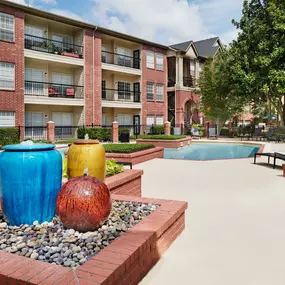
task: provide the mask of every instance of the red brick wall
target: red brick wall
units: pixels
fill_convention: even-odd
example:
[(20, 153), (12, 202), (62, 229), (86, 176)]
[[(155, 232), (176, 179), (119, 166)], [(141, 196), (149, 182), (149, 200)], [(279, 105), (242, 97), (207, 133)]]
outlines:
[(9, 14), (14, 15), (15, 19), (15, 43), (0, 41), (0, 61), (15, 63), (15, 91), (0, 90), (0, 111), (15, 111), (15, 121), (16, 125), (24, 126), (24, 14), (23, 12), (0, 6), (0, 11)]
[(84, 32), (84, 58), (85, 62), (84, 75), (84, 84), (85, 106), (85, 118), (84, 122), (87, 126), (93, 123), (93, 54), (92, 50), (93, 46), (92, 44), (93, 38), (93, 30), (87, 30), (87, 28)]
[(200, 96), (199, 94), (195, 94), (191, 91), (181, 90), (177, 90), (176, 93), (176, 119), (175, 124), (178, 125), (183, 124), (184, 126), (184, 111), (185, 103), (190, 100), (194, 100), (195, 102), (200, 103)]
[[(102, 118), (101, 101), (101, 79), (102, 75), (101, 68), (101, 35), (99, 32), (95, 32), (93, 36), (93, 30), (85, 30), (84, 45), (85, 53), (84, 51), (85, 64), (85, 68), (84, 72), (85, 76), (85, 124), (89, 125), (93, 123), (95, 125), (101, 125)], [(94, 63), (94, 68), (92, 67)], [(92, 91), (94, 87), (94, 92)]]
[[(141, 54), (142, 74), (142, 124), (145, 125), (146, 123), (146, 119), (147, 115), (164, 115), (164, 121), (168, 120), (167, 119), (167, 62), (166, 51), (161, 49), (143, 45)], [(164, 54), (164, 69), (163, 71), (147, 68), (146, 63), (146, 54), (148, 50)], [(164, 102), (156, 101), (156, 86), (154, 86), (154, 101), (147, 101), (146, 96), (146, 86), (147, 82), (159, 83), (164, 85)], [(154, 57), (154, 61), (156, 64), (156, 53)], [(156, 118), (155, 121), (156, 123)]]

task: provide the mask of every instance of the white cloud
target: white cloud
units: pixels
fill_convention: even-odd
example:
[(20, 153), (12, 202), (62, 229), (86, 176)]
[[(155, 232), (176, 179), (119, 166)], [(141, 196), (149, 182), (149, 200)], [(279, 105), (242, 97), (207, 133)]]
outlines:
[(84, 21), (82, 17), (74, 13), (67, 10), (55, 9), (50, 9), (49, 12), (60, 15), (66, 17), (70, 18), (75, 20)]
[(198, 40), (216, 35), (224, 37), (224, 42), (228, 43), (235, 36), (230, 20), (234, 18), (237, 12), (240, 13), (242, 0), (230, 0), (230, 6), (227, 0), (197, 0), (190, 3), (186, 0), (95, 0), (91, 0), (95, 4), (93, 8), (93, 19), (99, 25), (104, 27), (150, 40), (154, 41), (158, 41), (165, 44), (171, 44), (183, 41), (192, 40)]
[(24, 1), (26, 0), (8, 0), (12, 2), (13, 2), (24, 5), (26, 5), (28, 4)]
[(237, 38), (239, 30), (238, 30), (234, 28), (235, 29), (222, 33), (220, 36), (221, 40), (223, 44), (228, 44), (232, 42), (233, 40)]

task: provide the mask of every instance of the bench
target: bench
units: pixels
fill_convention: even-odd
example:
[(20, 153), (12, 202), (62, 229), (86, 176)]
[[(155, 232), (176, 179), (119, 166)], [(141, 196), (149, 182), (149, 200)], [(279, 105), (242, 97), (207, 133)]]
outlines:
[(273, 158), (274, 159), (273, 164), (273, 169), (277, 168), (276, 167), (276, 161), (277, 159), (284, 160), (285, 162), (285, 154), (280, 154), (282, 153), (273, 152), (275, 153), (255, 153), (254, 158), (254, 164), (256, 164), (256, 157), (259, 156), (264, 156), (268, 157), (268, 165), (270, 162), (270, 158)]

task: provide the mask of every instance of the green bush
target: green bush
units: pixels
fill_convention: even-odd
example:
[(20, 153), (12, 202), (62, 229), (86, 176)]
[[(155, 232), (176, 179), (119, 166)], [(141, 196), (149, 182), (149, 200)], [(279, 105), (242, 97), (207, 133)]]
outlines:
[(106, 175), (107, 177), (115, 175), (120, 173), (123, 172), (124, 166), (116, 163), (117, 162), (113, 159), (109, 160), (107, 160), (106, 163)]
[(150, 129), (150, 130), (149, 134), (154, 135), (159, 135), (164, 134), (164, 126), (152, 126)]
[(204, 128), (201, 124), (193, 124), (192, 127), (192, 129), (198, 129), (199, 133), (199, 136), (202, 137), (204, 136), (205, 129)]
[(91, 139), (96, 139), (100, 141), (111, 141), (112, 134), (111, 129), (112, 128), (91, 128), (79, 127), (77, 133), (78, 140), (79, 139), (84, 139), (86, 134), (88, 134), (90, 140)]
[(171, 136), (163, 135), (142, 135), (138, 138), (146, 139), (150, 139), (165, 140), (177, 140), (182, 139), (187, 137), (185, 136), (179, 136), (169, 135)]
[(124, 134), (130, 134), (130, 129), (129, 128), (121, 127), (123, 128), (119, 128), (119, 135)]
[(0, 147), (3, 146), (11, 144), (16, 144), (20, 142), (20, 129), (16, 127), (12, 127), (10, 128), (0, 128)]
[(103, 146), (105, 149), (106, 153), (131, 153), (141, 151), (147, 149), (153, 148), (155, 146), (151, 144), (103, 144)]

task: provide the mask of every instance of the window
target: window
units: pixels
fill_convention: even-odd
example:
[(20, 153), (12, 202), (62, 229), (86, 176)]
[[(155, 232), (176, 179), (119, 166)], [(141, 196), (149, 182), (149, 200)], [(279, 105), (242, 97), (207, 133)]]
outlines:
[(14, 16), (8, 14), (2, 13), (0, 13), (0, 40), (10, 41), (13, 42), (14, 40)]
[(131, 67), (131, 51), (128, 49), (120, 47), (119, 46), (116, 50), (117, 56), (117, 64), (121, 66), (130, 67)]
[(15, 125), (15, 112), (10, 112), (0, 111), (0, 127), (14, 127)]
[(154, 52), (148, 51), (147, 52), (147, 68), (150, 68), (154, 69)]
[(118, 114), (117, 117), (117, 121), (120, 127), (121, 126), (132, 126), (132, 115), (126, 114)]
[(157, 53), (156, 56), (156, 69), (159, 70), (163, 70), (163, 64), (164, 58), (163, 54)]
[(45, 120), (44, 113), (40, 112), (25, 112), (25, 138), (34, 137), (43, 138), (45, 129), (43, 128), (45, 123)]
[(161, 84), (156, 84), (156, 100), (159, 101), (164, 101), (164, 86)]
[(103, 63), (106, 63), (107, 61), (107, 52), (106, 54), (107, 49), (106, 51), (106, 46), (103, 46), (102, 44), (101, 51), (101, 59)]
[(154, 100), (154, 83), (148, 82), (147, 83), (147, 100)]
[(125, 82), (118, 82), (118, 99), (129, 100), (131, 99), (130, 84), (131, 83)]
[(161, 115), (157, 115), (156, 118), (156, 125), (163, 125), (164, 123), (164, 117)]
[(52, 115), (52, 120), (54, 121), (55, 125), (55, 133), (61, 135), (65, 135), (69, 136), (72, 135), (73, 131), (72, 129), (73, 121), (73, 115), (72, 113), (58, 112), (53, 112)]
[(73, 79), (71, 74), (66, 74), (52, 73), (52, 83), (63, 84), (68, 85), (72, 85), (72, 83)]
[(0, 62), (0, 89), (13, 90), (15, 89), (15, 65), (14, 63)]
[(195, 76), (195, 61), (194, 60), (190, 60), (190, 74), (191, 76)]
[(147, 115), (147, 122), (146, 120), (147, 126), (150, 126), (154, 124), (154, 115)]
[(43, 78), (44, 76), (43, 71), (35, 69), (25, 69), (25, 94), (30, 95), (44, 95), (44, 89)]
[(55, 45), (55, 46), (60, 47), (65, 49), (69, 49), (72, 48), (72, 37), (70, 36), (65, 35), (53, 34), (52, 36), (52, 40), (56, 41), (52, 43), (56, 44)]
[(28, 26), (25, 26), (25, 34), (34, 36), (42, 38), (44, 37), (44, 30), (45, 29), (41, 28), (30, 26), (26, 25)]

